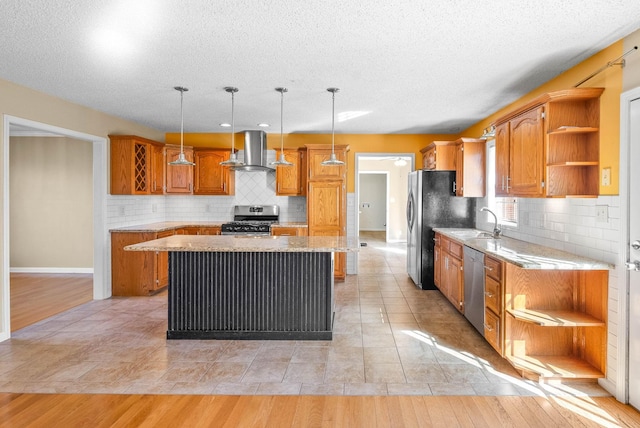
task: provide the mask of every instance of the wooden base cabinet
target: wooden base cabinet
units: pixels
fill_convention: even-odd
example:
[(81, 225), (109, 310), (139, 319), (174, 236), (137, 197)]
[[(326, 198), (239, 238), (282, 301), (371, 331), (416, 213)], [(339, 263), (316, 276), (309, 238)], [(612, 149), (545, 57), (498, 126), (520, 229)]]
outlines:
[(485, 308), (484, 331), (484, 337), (495, 350), (502, 356), (504, 355), (503, 344), (504, 346), (504, 327), (503, 284), (502, 280), (503, 276), (503, 268), (504, 264), (500, 261), (489, 256), (485, 255), (485, 260), (484, 264), (485, 272), (485, 283), (484, 294)]
[(504, 356), (524, 377), (540, 378), (592, 379), (606, 377), (607, 305), (608, 271), (526, 270), (506, 262), (505, 274), (505, 323)]
[[(436, 239), (438, 239), (440, 244), (439, 257), (439, 265), (437, 268), (439, 276), (439, 288), (442, 293), (460, 313), (464, 313), (464, 283), (463, 260), (463, 245), (456, 241), (436, 233)], [(434, 264), (437, 262), (434, 257)]]
[(286, 226), (271, 227), (271, 236), (307, 236), (307, 227)]
[(138, 233), (128, 232), (111, 232), (112, 285), (112, 296), (143, 296), (155, 293), (168, 285), (168, 252), (132, 252), (123, 250), (125, 246), (173, 235), (174, 231), (164, 232), (142, 232)]

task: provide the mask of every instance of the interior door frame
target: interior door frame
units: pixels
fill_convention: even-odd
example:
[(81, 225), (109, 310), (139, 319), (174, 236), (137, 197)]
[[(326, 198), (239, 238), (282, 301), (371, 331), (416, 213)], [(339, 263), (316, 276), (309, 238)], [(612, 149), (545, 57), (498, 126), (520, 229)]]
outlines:
[(5, 114), (3, 118), (3, 164), (4, 170), (2, 179), (3, 195), (2, 254), (2, 275), (0, 287), (0, 293), (2, 300), (0, 307), (0, 342), (11, 338), (10, 317), (10, 186), (9, 180), (10, 174), (10, 125), (18, 125), (73, 138), (91, 143), (93, 147), (93, 237), (94, 244), (93, 253), (93, 298), (97, 300), (111, 297), (110, 278), (110, 267), (109, 252), (107, 246), (109, 239), (106, 220), (107, 216), (106, 207), (107, 195), (108, 161), (107, 151), (108, 143), (106, 138), (92, 135), (59, 127)]
[(620, 231), (621, 237), (618, 250), (619, 258), (616, 269), (618, 280), (618, 315), (617, 356), (617, 364), (616, 389), (615, 393), (616, 399), (624, 403), (629, 402), (629, 313), (629, 273), (624, 266), (629, 257), (629, 244), (628, 239), (630, 218), (628, 214), (630, 194), (629, 174), (630, 170), (630, 121), (630, 110), (631, 102), (640, 98), (640, 87), (636, 87), (621, 94), (620, 100), (620, 180), (619, 189), (621, 213)]
[[(357, 204), (360, 198), (359, 191), (359, 187), (360, 161), (361, 159), (387, 157), (405, 157), (410, 159), (411, 172), (415, 170), (415, 153), (400, 153), (378, 152), (355, 153), (355, 199), (354, 203)], [(356, 212), (354, 213), (355, 219), (355, 236), (358, 236), (359, 232), (359, 216), (357, 212), (358, 207), (356, 207)], [(357, 253), (349, 253), (355, 255), (357, 259)], [(389, 207), (387, 205), (387, 213)]]

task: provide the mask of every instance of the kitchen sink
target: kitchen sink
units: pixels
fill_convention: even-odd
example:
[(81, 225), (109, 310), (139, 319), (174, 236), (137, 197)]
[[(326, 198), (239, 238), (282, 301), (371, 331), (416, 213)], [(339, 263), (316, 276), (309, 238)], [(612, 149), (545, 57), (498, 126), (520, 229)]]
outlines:
[(462, 230), (449, 232), (453, 235), (462, 239), (494, 239), (493, 234), (489, 232), (482, 231), (476, 230), (470, 229), (472, 230)]

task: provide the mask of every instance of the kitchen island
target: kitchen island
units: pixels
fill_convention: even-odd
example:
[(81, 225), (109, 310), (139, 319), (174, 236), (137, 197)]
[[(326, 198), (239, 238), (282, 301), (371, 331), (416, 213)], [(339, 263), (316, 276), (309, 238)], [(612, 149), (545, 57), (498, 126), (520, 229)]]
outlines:
[(128, 251), (165, 251), (169, 253), (168, 320), (167, 339), (262, 339), (285, 340), (331, 340), (334, 308), (333, 279), (333, 252), (358, 252), (357, 238), (337, 237), (235, 236), (176, 235), (124, 247)]

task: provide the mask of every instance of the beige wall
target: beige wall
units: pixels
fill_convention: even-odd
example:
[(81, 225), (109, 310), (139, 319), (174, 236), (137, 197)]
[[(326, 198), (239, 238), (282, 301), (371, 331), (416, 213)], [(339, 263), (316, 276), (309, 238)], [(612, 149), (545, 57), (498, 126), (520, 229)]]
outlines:
[(10, 145), (10, 268), (93, 268), (93, 258), (92, 153), (92, 143), (61, 137), (11, 137)]
[[(134, 134), (160, 141), (164, 141), (164, 133), (138, 124), (85, 107), (0, 79), (0, 115), (7, 115), (42, 123), (100, 137), (106, 138), (110, 134)], [(0, 177), (4, 177), (5, 154), (4, 139), (0, 138)], [(4, 182), (0, 187), (0, 204), (4, 199)], [(0, 249), (0, 257), (4, 258), (8, 251), (3, 245)], [(3, 204), (1, 221), (5, 221), (4, 217), (9, 212)], [(4, 120), (0, 120), (0, 136), (4, 134)], [(33, 242), (35, 238), (24, 235), (24, 239)], [(4, 234), (0, 229), (0, 235)], [(28, 230), (24, 233), (29, 234)], [(4, 238), (0, 242), (4, 242)]]
[[(639, 49), (633, 52), (625, 58), (625, 66), (623, 69), (623, 92), (640, 86), (640, 49)], [(636, 46), (640, 47), (640, 29), (625, 38), (623, 44), (624, 48), (622, 49), (626, 52)]]

